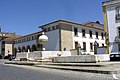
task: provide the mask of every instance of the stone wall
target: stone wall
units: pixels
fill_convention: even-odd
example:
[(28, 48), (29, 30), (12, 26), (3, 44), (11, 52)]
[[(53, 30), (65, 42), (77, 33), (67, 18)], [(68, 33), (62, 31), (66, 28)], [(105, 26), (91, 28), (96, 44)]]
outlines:
[(53, 58), (53, 62), (58, 63), (79, 63), (77, 62), (82, 63), (91, 63), (95, 62), (108, 61), (110, 60), (109, 55), (110, 54), (102, 54), (100, 55), (85, 55), (71, 56), (61, 57), (57, 57)]
[(71, 56), (71, 52), (69, 51), (37, 51), (28, 53), (27, 52), (21, 53), (17, 53), (16, 60), (20, 60), (20, 58), (28, 58), (30, 60), (50, 60), (54, 57), (65, 56)]
[(61, 33), (60, 31), (61, 39), (61, 51), (65, 51), (63, 50), (70, 51), (72, 48), (73, 50), (73, 43), (72, 30), (72, 26), (70, 25), (64, 24), (60, 24), (61, 28)]

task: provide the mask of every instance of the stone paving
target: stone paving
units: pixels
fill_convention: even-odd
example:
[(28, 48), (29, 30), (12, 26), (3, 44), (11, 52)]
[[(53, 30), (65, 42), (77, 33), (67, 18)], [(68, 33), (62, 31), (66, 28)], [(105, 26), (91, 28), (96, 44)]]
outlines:
[(47, 68), (35, 67), (31, 66), (17, 65), (8, 64), (6, 65), (0, 65), (0, 68), (3, 70), (0, 70), (0, 72), (3, 71), (5, 71), (1, 74), (0, 75), (1, 79), (0, 80), (114, 80), (113, 76), (112, 75), (102, 74), (89, 73), (79, 72), (70, 71), (62, 70), (51, 69)]
[(120, 62), (101, 62), (99, 63), (55, 63), (43, 65), (35, 65), (38, 67), (48, 68), (57, 69), (70, 70), (74, 71), (89, 72), (95, 73), (108, 74), (116, 74), (120, 73)]
[(120, 62), (105, 62), (91, 63), (46, 63), (36, 62), (22, 61), (23, 62), (17, 61), (7, 61), (4, 63), (8, 64), (12, 64), (23, 65), (30, 65), (31, 66), (32, 65), (33, 66), (45, 68), (57, 69), (66, 70), (76, 71), (87, 72), (95, 73), (108, 74), (116, 74), (120, 73)]

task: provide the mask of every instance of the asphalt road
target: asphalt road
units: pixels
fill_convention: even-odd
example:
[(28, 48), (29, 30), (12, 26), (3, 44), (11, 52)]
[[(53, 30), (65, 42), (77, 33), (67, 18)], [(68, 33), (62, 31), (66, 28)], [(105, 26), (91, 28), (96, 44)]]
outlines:
[(0, 80), (114, 80), (112, 76), (113, 75), (108, 75), (91, 73), (79, 72), (70, 71), (60, 70), (50, 69), (35, 67), (30, 66), (18, 65), (7, 65), (3, 63), (2, 62), (1, 60), (0, 67)]

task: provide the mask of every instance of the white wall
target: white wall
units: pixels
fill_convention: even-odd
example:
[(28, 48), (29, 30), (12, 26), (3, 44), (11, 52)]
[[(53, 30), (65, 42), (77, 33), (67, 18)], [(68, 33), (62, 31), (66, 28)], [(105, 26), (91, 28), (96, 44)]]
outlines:
[[(88, 28), (82, 26), (76, 27), (78, 26), (74, 26), (72, 32), (73, 30), (72, 35), (73, 33), (73, 49), (75, 49), (75, 45), (74, 47), (75, 43), (75, 41), (79, 43), (81, 46), (82, 49), (83, 47), (83, 42), (86, 42), (86, 48), (87, 52), (84, 53), (88, 54), (89, 54), (89, 53), (93, 55), (94, 53), (94, 52), (93, 50), (92, 52), (91, 53), (90, 47), (90, 43), (93, 43), (93, 46), (95, 41), (96, 40), (99, 44), (99, 46), (102, 46), (103, 43), (105, 46), (105, 38), (103, 39), (102, 40), (101, 33), (104, 33), (104, 31), (96, 29), (90, 28), (86, 27)], [(74, 37), (74, 27), (78, 28), (78, 36), (76, 37), (75, 35)], [(85, 29), (85, 34), (86, 38), (83, 38), (82, 35), (82, 29)], [(92, 32), (92, 40), (90, 37), (89, 33), (90, 29)], [(96, 35), (95, 32), (98, 32), (98, 38), (100, 39), (96, 39)], [(94, 46), (93, 47), (93, 49), (94, 50)]]
[(118, 53), (118, 44), (113, 44), (114, 40), (115, 42), (115, 38), (117, 35), (117, 27), (120, 27), (120, 21), (118, 22), (116, 22), (115, 13), (116, 12), (115, 7), (111, 7), (110, 9), (110, 7), (106, 9), (107, 13), (108, 26), (109, 36), (109, 43), (110, 41), (109, 52), (110, 54), (117, 53)]
[(49, 51), (59, 51), (59, 44), (60, 46), (59, 41), (59, 29), (51, 31), (48, 32), (45, 32), (45, 33), (48, 37), (48, 41), (46, 45), (45, 46), (46, 50)]
[(14, 53), (12, 53), (13, 51), (12, 50), (13, 46), (12, 48), (13, 44), (5, 44), (5, 56), (9, 54), (13, 55), (12, 54)]

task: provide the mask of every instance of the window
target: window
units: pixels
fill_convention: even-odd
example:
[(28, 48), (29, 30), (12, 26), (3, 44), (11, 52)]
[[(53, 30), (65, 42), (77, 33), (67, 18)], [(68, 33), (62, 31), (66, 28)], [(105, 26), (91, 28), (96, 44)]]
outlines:
[(102, 44), (102, 47), (104, 47), (104, 44)]
[(55, 30), (56, 26), (54, 26), (53, 25), (52, 30)]
[(83, 50), (86, 50), (86, 42), (83, 42)]
[(29, 37), (29, 40), (31, 40), (31, 37)]
[(29, 38), (27, 36), (27, 41), (29, 41)]
[(74, 35), (77, 36), (78, 36), (78, 29), (76, 28), (74, 28)]
[(120, 44), (118, 44), (118, 49), (120, 53)]
[(90, 43), (90, 50), (93, 51), (93, 43)]
[(56, 25), (56, 29), (59, 29), (60, 26), (58, 25)]
[(96, 37), (98, 40), (98, 32), (96, 32)]
[(120, 27), (118, 27), (118, 35), (120, 39)]
[(82, 32), (82, 36), (85, 37), (85, 29), (83, 29)]
[(120, 7), (116, 7), (116, 20), (119, 20), (120, 18)]
[(49, 27), (48, 30), (49, 31), (52, 29)]
[(75, 48), (76, 50), (78, 46), (78, 42), (75, 42)]
[(89, 31), (90, 38), (92, 38), (92, 31)]
[(104, 39), (104, 36), (102, 32), (101, 34), (101, 38)]

